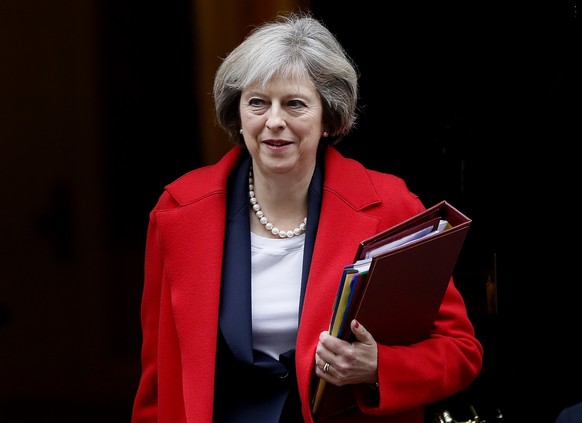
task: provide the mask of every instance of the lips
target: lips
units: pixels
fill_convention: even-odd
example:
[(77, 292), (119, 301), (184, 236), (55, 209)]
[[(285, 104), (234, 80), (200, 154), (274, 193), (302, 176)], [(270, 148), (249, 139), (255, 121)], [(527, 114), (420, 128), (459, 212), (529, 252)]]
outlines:
[(264, 141), (264, 143), (270, 146), (276, 147), (280, 147), (292, 144), (291, 142), (283, 141)]

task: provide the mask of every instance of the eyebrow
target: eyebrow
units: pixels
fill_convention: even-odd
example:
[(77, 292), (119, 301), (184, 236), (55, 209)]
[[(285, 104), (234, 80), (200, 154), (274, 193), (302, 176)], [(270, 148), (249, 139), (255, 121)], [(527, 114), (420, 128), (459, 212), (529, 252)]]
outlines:
[[(312, 97), (316, 95), (316, 93), (313, 93), (309, 91), (305, 91), (301, 92), (299, 91), (296, 91), (288, 93), (283, 93), (282, 97), (286, 98), (301, 97), (301, 98), (306, 97)], [(245, 92), (241, 93), (241, 95), (251, 96), (255, 95), (259, 95), (263, 96), (267, 94), (265, 92), (258, 89), (253, 89)]]

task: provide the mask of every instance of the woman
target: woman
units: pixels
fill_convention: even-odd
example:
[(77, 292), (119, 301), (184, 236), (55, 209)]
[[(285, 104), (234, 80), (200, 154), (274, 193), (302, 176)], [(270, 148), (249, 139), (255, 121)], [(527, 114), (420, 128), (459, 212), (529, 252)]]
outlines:
[(334, 385), (354, 384), (358, 406), (328, 421), (373, 422), (423, 422), (423, 406), (467, 387), (477, 376), (482, 366), (482, 350), (466, 312), (464, 302), (451, 280), (430, 339), (408, 346), (377, 345), (373, 334), (355, 320), (350, 323), (356, 340), (352, 344), (329, 335), (327, 331), (342, 268), (353, 260), (358, 242), (424, 210), (423, 204), (398, 177), (370, 170), (343, 156), (334, 147), (354, 126), (358, 88), (356, 68), (332, 34), (320, 23), (308, 15), (287, 15), (256, 29), (224, 59), (215, 76), (214, 93), (217, 120), (237, 144), (218, 163), (192, 171), (167, 186), (150, 215), (145, 262), (145, 280), (142, 304), (142, 375), (133, 410), (132, 423), (227, 422), (314, 422), (311, 407), (313, 374)]

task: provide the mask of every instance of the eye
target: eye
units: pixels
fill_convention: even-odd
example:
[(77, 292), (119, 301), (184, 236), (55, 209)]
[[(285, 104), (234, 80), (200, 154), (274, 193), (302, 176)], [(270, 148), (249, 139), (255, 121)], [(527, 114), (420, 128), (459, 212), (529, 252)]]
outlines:
[(294, 108), (302, 108), (306, 106), (306, 105), (303, 101), (295, 99), (294, 100), (290, 100), (288, 103), (289, 107)]
[(248, 104), (253, 107), (259, 107), (265, 104), (265, 103), (262, 99), (258, 98), (251, 98), (250, 100), (249, 98)]

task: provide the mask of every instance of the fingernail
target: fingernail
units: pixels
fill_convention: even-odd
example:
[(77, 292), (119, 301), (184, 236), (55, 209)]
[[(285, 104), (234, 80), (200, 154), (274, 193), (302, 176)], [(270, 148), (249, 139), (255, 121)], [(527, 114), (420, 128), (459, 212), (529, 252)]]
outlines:
[(356, 321), (355, 326), (356, 329), (360, 328), (359, 327), (359, 323), (360, 322)]

